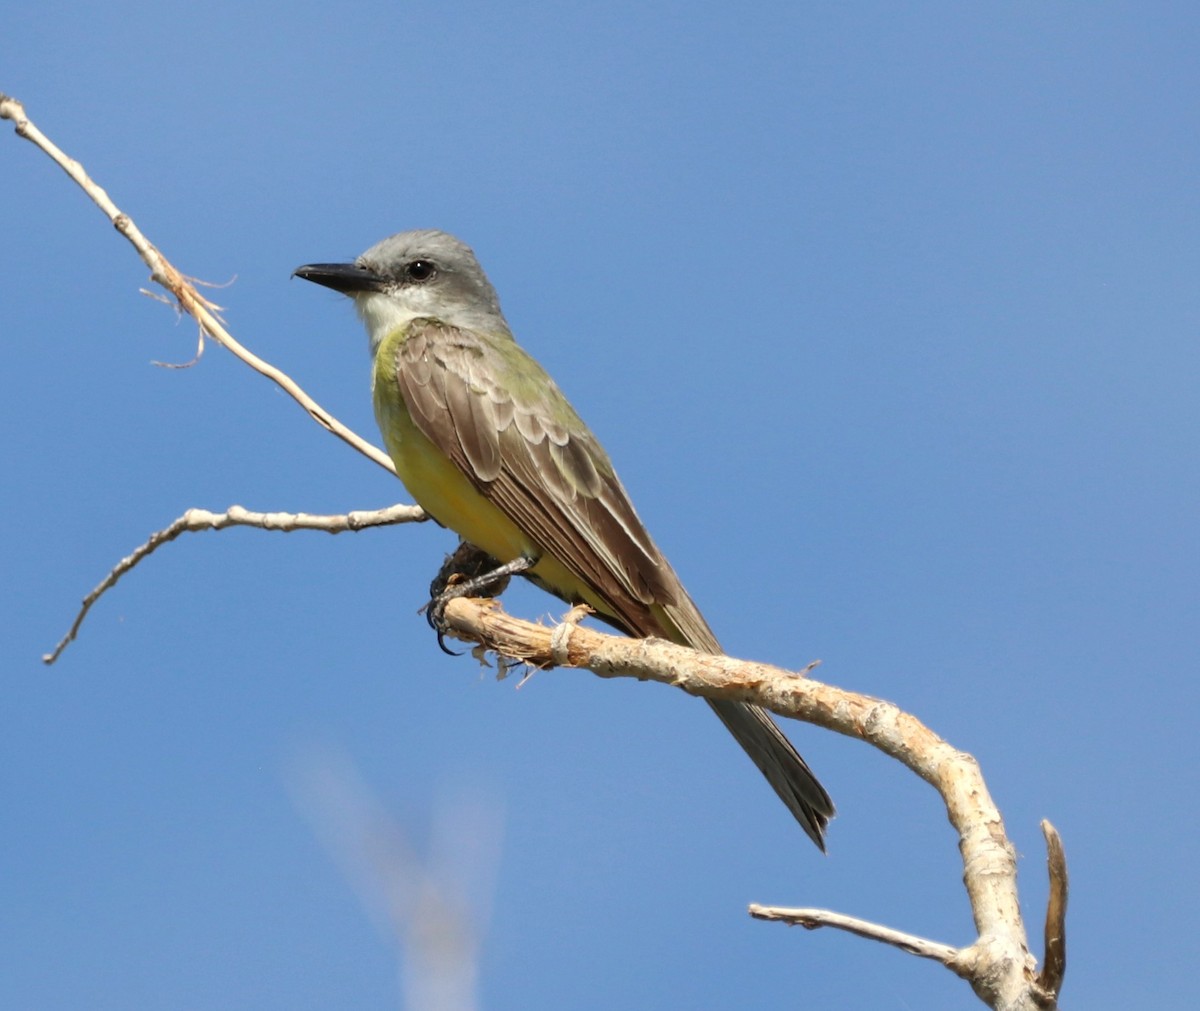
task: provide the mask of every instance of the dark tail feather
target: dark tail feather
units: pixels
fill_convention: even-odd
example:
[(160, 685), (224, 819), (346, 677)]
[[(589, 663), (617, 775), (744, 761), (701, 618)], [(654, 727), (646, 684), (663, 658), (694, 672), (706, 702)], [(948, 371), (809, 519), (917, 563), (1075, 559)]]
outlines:
[(824, 831), (835, 810), (831, 799), (797, 751), (762, 708), (742, 703), (722, 700), (708, 700), (713, 710), (759, 769), (807, 834), (821, 850), (825, 852)]

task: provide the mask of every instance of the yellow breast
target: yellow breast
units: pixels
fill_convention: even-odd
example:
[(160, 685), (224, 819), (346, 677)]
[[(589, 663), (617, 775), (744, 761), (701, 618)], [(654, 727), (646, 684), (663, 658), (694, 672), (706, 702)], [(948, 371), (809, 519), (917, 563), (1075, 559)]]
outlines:
[(373, 399), (376, 417), (386, 448), (403, 483), (418, 504), (440, 523), (502, 562), (536, 551), (536, 547), (500, 510), (481, 494), (461, 470), (416, 427), (401, 394), (396, 378), (397, 351), (404, 341), (404, 332), (399, 329), (382, 342), (377, 352), (373, 370)]

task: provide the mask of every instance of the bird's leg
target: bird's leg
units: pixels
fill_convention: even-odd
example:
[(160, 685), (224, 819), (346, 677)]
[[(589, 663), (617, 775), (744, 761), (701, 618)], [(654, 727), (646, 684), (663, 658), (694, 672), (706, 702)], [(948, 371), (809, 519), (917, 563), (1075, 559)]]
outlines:
[(446, 646), (444, 640), (446, 629), (444, 621), (445, 608), (451, 599), (469, 596), (497, 596), (506, 588), (511, 576), (526, 572), (536, 564), (537, 559), (525, 554), (504, 564), (464, 541), (453, 554), (449, 556), (430, 587), (431, 599), (425, 609), (427, 620), (436, 633), (439, 647), (449, 655), (458, 655)]
[[(430, 601), (435, 600), (444, 594), (449, 587), (493, 571), (501, 564), (498, 560), (465, 540), (460, 542), (455, 551), (447, 556), (437, 575), (431, 583), (429, 589)], [(494, 589), (493, 595), (498, 595), (505, 589), (507, 581), (502, 581)]]

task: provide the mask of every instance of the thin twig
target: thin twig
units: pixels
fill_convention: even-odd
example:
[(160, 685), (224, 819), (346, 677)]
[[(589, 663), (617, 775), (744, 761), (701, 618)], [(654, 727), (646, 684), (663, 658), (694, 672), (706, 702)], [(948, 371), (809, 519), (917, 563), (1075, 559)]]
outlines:
[(830, 927), (849, 932), (858, 936), (888, 944), (920, 957), (932, 959), (949, 966), (959, 954), (959, 949), (864, 920), (827, 910), (812, 908), (791, 908), (773, 907), (751, 904), (748, 909), (751, 916), (760, 920), (778, 921), (812, 930), (822, 927)]
[(388, 455), (347, 427), (322, 407), (285, 373), (246, 349), (226, 330), (216, 313), (218, 307), (199, 293), (194, 286), (141, 232), (129, 216), (120, 210), (105, 190), (89, 177), (80, 162), (69, 157), (48, 138), (27, 116), (23, 105), (16, 99), (0, 93), (0, 119), (13, 120), (16, 134), (28, 140), (44, 152), (70, 176), (106, 216), (118, 231), (128, 239), (151, 272), (151, 279), (174, 294), (180, 308), (197, 320), (203, 332), (216, 341), (253, 369), (272, 381), (292, 397), (317, 423), (380, 466), (394, 474), (394, 465)]
[(190, 509), (164, 529), (155, 532), (129, 555), (122, 559), (84, 599), (71, 627), (53, 650), (42, 657), (44, 664), (53, 664), (74, 639), (92, 606), (127, 573), (163, 545), (172, 541), (184, 533), (223, 529), (233, 526), (249, 526), (272, 531), (318, 530), (333, 534), (376, 526), (423, 521), (427, 516), (418, 506), (400, 504), (378, 510), (354, 511), (344, 515), (321, 515), (279, 512), (259, 513), (234, 505), (221, 514), (197, 508)]

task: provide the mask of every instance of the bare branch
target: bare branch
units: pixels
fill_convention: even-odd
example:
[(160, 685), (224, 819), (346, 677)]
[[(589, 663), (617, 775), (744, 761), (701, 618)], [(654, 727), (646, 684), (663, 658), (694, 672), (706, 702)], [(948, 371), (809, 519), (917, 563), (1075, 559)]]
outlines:
[(151, 272), (151, 279), (172, 293), (181, 309), (197, 320), (203, 332), (216, 341), (253, 369), (272, 381), (292, 397), (317, 423), (380, 466), (394, 474), (394, 465), (387, 454), (351, 430), (323, 408), (284, 372), (266, 362), (241, 345), (225, 328), (216, 313), (218, 307), (199, 293), (194, 286), (141, 232), (130, 217), (119, 209), (105, 190), (92, 180), (79, 162), (69, 157), (41, 132), (27, 116), (23, 105), (12, 97), (0, 94), (0, 119), (12, 120), (17, 134), (41, 149), (73, 179), (109, 219), (117, 230), (128, 239)]
[(272, 531), (318, 530), (333, 534), (376, 526), (423, 521), (428, 517), (418, 506), (401, 504), (378, 510), (354, 511), (344, 515), (321, 515), (278, 512), (262, 513), (249, 511), (235, 504), (222, 514), (196, 508), (190, 509), (168, 526), (152, 534), (149, 539), (120, 561), (84, 599), (71, 627), (51, 652), (43, 655), (42, 660), (48, 665), (54, 663), (77, 634), (90, 609), (103, 594), (116, 585), (120, 578), (163, 545), (172, 541), (184, 533), (223, 529), (233, 526), (249, 526)]
[(451, 635), (538, 668), (583, 667), (602, 677), (629, 677), (669, 684), (697, 696), (744, 701), (866, 742), (910, 768), (939, 791), (958, 836), (966, 886), (979, 938), (967, 948), (930, 954), (968, 980), (984, 1002), (1000, 1009), (1044, 1008), (1044, 994), (1034, 983), (1034, 960), (1029, 952), (1017, 895), (1015, 853), (974, 758), (954, 748), (915, 718), (888, 702), (835, 687), (775, 666), (700, 653), (662, 640), (623, 638), (569, 622), (555, 629), (522, 621), (504, 613), (497, 601), (459, 598), (448, 603), (444, 615)]
[(751, 904), (748, 911), (752, 917), (763, 920), (784, 922), (790, 925), (798, 925), (810, 930), (822, 927), (831, 927), (897, 947), (911, 954), (937, 961), (951, 967), (959, 954), (959, 949), (877, 924), (831, 911), (813, 908), (789, 908), (773, 907)]
[(1064, 849), (1058, 832), (1048, 820), (1042, 820), (1041, 825), (1047, 847), (1047, 860), (1050, 885), (1045, 924), (1045, 949), (1042, 969), (1037, 980), (1038, 985), (1049, 995), (1056, 998), (1062, 986), (1066, 964), (1066, 930), (1065, 923), (1068, 895), (1068, 876)]

